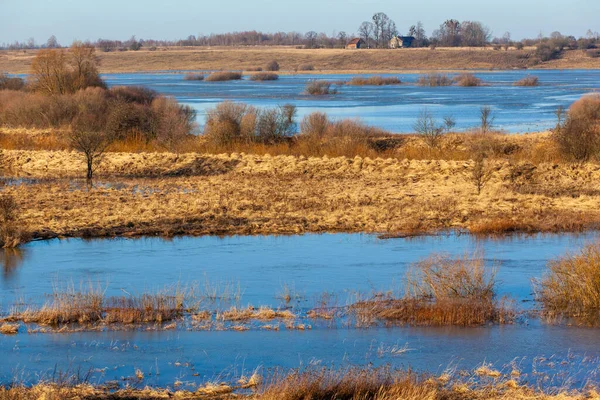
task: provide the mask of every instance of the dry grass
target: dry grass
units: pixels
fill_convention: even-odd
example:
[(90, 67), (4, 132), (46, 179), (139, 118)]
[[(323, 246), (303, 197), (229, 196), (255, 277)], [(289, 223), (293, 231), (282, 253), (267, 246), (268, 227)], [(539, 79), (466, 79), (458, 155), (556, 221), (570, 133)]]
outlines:
[(279, 75), (275, 73), (271, 72), (261, 72), (263, 73), (258, 73), (250, 75), (250, 80), (253, 81), (274, 81), (279, 79)]
[(407, 275), (408, 286), (405, 294), (401, 299), (380, 295), (373, 299), (356, 303), (350, 308), (355, 314), (357, 325), (369, 325), (380, 320), (406, 325), (446, 326), (450, 325), (469, 326), (491, 323), (511, 323), (516, 313), (503, 302), (498, 302), (495, 297), (496, 288), (495, 271), (487, 269), (484, 265), (482, 256), (478, 254), (455, 259), (445, 256), (433, 256), (412, 266)]
[(515, 86), (530, 87), (540, 86), (539, 85), (539, 78), (536, 76), (531, 76), (529, 75), (525, 77), (514, 83)]
[(274, 310), (268, 307), (261, 307), (257, 309), (250, 306), (246, 308), (239, 308), (234, 306), (227, 310), (222, 312), (217, 315), (217, 319), (225, 321), (233, 321), (237, 322), (254, 320), (263, 321), (268, 321), (276, 319), (292, 320), (296, 318), (295, 314), (288, 310)]
[(316, 80), (312, 80), (308, 82), (305, 88), (305, 93), (309, 95), (316, 96), (330, 95), (338, 93), (335, 82)]
[(470, 73), (464, 73), (454, 78), (454, 83), (455, 81), (458, 86), (465, 87), (475, 87), (480, 86), (482, 85), (482, 81), (474, 75)]
[(19, 324), (3, 323), (0, 326), (0, 334), (8, 335), (12, 335), (17, 334), (19, 329)]
[[(97, 53), (100, 63), (100, 72), (174, 71), (189, 70), (244, 70), (265, 64), (274, 59), (278, 60), (281, 70), (292, 71), (302, 64), (308, 64), (321, 71), (355, 71), (376, 72), (387, 71), (460, 70), (521, 69), (527, 67), (534, 51), (530, 49), (505, 51), (494, 51), (490, 48), (484, 49), (462, 48), (438, 48), (434, 51), (427, 49), (405, 49), (401, 51), (373, 50), (347, 51), (343, 49), (298, 49), (290, 47), (200, 48), (177, 48), (168, 48), (163, 51), (151, 51), (144, 49), (137, 51)], [(561, 59), (538, 64), (535, 68), (570, 69), (600, 69), (600, 59), (590, 57), (583, 51), (565, 51)], [(11, 73), (28, 73), (33, 58), (36, 53), (35, 49), (25, 51), (0, 51), (0, 71)]]
[(419, 76), (417, 83), (418, 85), (423, 86), (435, 87), (442, 86), (449, 86), (452, 84), (452, 80), (449, 76), (445, 74), (433, 73), (428, 74)]
[(214, 72), (204, 79), (208, 82), (220, 82), (224, 81), (241, 80), (242, 78), (242, 74), (237, 72)]
[(187, 81), (203, 81), (205, 78), (204, 74), (192, 73), (189, 73), (185, 74), (183, 79)]
[(548, 272), (544, 278), (535, 282), (537, 300), (541, 302), (546, 316), (553, 318), (560, 317), (573, 318), (582, 322), (597, 324), (600, 320), (600, 244), (587, 245), (580, 253), (563, 257), (549, 263)]
[[(108, 153), (97, 173), (99, 178), (108, 179), (108, 185), (100, 184), (88, 191), (86, 186), (55, 178), (77, 178), (85, 167), (77, 153), (41, 151), (3, 151), (5, 169), (17, 175), (51, 179), (40, 183), (7, 186), (2, 190), (16, 198), (20, 209), (20, 226), (35, 238), (62, 236), (163, 235), (190, 234), (264, 234), (318, 232), (362, 232), (400, 234), (456, 229), (485, 233), (504, 231), (577, 231), (600, 226), (600, 195), (589, 189), (598, 186), (600, 171), (593, 163), (573, 165), (544, 159), (533, 165), (532, 172), (518, 174), (516, 167), (530, 165), (540, 150), (541, 157), (548, 157), (546, 136), (525, 135), (521, 137), (499, 137), (498, 149), (518, 147), (508, 160), (500, 157), (489, 160), (493, 173), (481, 195), (477, 196), (471, 180), (473, 161), (469, 161), (470, 141), (456, 144), (463, 136), (449, 136), (441, 147), (447, 153), (437, 154), (426, 149), (420, 140), (410, 140), (398, 150), (379, 153), (351, 136), (332, 136), (329, 147), (309, 147), (306, 152), (288, 145), (268, 146), (257, 145), (233, 148), (232, 153), (217, 155), (190, 153)], [(243, 154), (233, 152), (244, 149), (260, 154)], [(442, 159), (449, 154), (455, 159)]]
[(373, 77), (353, 77), (350, 81), (346, 82), (347, 85), (354, 86), (376, 86), (393, 85), (397, 85), (401, 84), (401, 80), (397, 77), (372, 76)]

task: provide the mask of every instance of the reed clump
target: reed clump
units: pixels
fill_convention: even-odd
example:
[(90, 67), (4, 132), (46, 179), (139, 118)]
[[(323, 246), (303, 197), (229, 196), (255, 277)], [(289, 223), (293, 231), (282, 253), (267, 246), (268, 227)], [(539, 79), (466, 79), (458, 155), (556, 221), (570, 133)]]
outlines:
[(318, 80), (312, 80), (306, 84), (305, 90), (306, 94), (314, 96), (320, 96), (337, 94), (338, 92), (334, 82)]
[(483, 82), (473, 74), (469, 73), (464, 73), (454, 78), (454, 82), (459, 86), (464, 87), (474, 87), (481, 86)]
[(416, 83), (421, 86), (437, 87), (442, 86), (448, 86), (452, 85), (452, 80), (449, 76), (445, 74), (433, 73), (428, 74), (420, 75)]
[(10, 194), (0, 194), (0, 248), (13, 248), (17, 247), (21, 244), (27, 242), (29, 236), (20, 223), (21, 215), (21, 210), (14, 197)]
[(238, 72), (225, 71), (223, 72), (214, 72), (212, 73), (207, 77), (204, 79), (208, 82), (217, 82), (237, 80), (241, 80), (242, 78), (242, 74)]
[(534, 282), (536, 298), (542, 305), (546, 316), (552, 318), (557, 317), (572, 318), (597, 325), (600, 320), (600, 244), (593, 244), (585, 247), (578, 253), (569, 255), (550, 262), (546, 276)]
[(530, 87), (540, 86), (539, 85), (539, 78), (536, 76), (529, 76), (529, 75), (519, 80), (514, 83), (515, 86)]
[(296, 315), (289, 310), (275, 310), (271, 308), (263, 306), (257, 309), (251, 306), (244, 308), (240, 308), (233, 306), (231, 308), (222, 312), (217, 315), (217, 319), (235, 322), (254, 320), (263, 321), (267, 321), (277, 319), (292, 320), (296, 318)]
[(482, 256), (478, 255), (453, 258), (446, 256), (436, 255), (413, 265), (407, 274), (407, 289), (403, 297), (397, 298), (386, 296), (379, 296), (375, 299), (360, 302), (351, 307), (357, 315), (357, 321), (368, 322), (382, 320), (394, 323), (413, 325), (430, 325), (441, 326), (448, 325), (471, 326), (493, 323), (510, 323), (514, 317), (514, 313), (505, 301), (496, 301), (496, 288), (495, 270), (490, 270), (485, 267)]
[(358, 76), (354, 77), (349, 81), (345, 84), (352, 86), (375, 86), (394, 85), (398, 85), (402, 83), (398, 77), (386, 77), (382, 76), (362, 77)]
[(204, 74), (194, 73), (189, 73), (185, 74), (183, 79), (186, 81), (203, 81), (205, 78)]
[(251, 81), (274, 81), (279, 79), (279, 75), (273, 72), (263, 72), (259, 73), (253, 74), (249, 77)]

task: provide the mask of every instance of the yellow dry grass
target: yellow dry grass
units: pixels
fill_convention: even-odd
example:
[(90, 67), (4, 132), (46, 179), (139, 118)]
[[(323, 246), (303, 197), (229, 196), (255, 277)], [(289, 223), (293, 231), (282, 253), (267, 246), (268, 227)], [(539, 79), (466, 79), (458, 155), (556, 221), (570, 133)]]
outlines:
[[(316, 70), (308, 73), (333, 71), (359, 72), (449, 70), (475, 69), (480, 70), (526, 68), (529, 62), (534, 49), (499, 51), (495, 51), (490, 48), (455, 48), (384, 50), (364, 50), (352, 51), (341, 49), (298, 49), (291, 47), (251, 47), (229, 48), (221, 47), (195, 48), (169, 47), (152, 51), (146, 50), (121, 52), (97, 53), (100, 63), (100, 73), (155, 71), (208, 70), (249, 70), (277, 59), (283, 73), (293, 71), (303, 64), (312, 64)], [(600, 60), (587, 56), (583, 50), (568, 51), (559, 59), (535, 65), (535, 68), (566, 69), (600, 69)], [(28, 73), (37, 50), (24, 51), (0, 51), (0, 71), (11, 73)]]
[(209, 234), (289, 234), (311, 232), (356, 232), (406, 234), (448, 229), (460, 229), (483, 233), (554, 231), (575, 231), (596, 227), (600, 221), (600, 190), (600, 167), (596, 164), (559, 164), (542, 162), (535, 165), (522, 161), (491, 160), (487, 165), (491, 177), (479, 196), (472, 180), (473, 161), (419, 160), (370, 158), (282, 156), (236, 154), (107, 153), (98, 175), (106, 178), (89, 190), (83, 181), (72, 182), (69, 178), (79, 177), (84, 169), (82, 157), (73, 151), (4, 151), (2, 158), (7, 171), (15, 175), (46, 178), (38, 183), (6, 186), (3, 191), (13, 196), (21, 209), (19, 224), (36, 238), (60, 236), (83, 236)]

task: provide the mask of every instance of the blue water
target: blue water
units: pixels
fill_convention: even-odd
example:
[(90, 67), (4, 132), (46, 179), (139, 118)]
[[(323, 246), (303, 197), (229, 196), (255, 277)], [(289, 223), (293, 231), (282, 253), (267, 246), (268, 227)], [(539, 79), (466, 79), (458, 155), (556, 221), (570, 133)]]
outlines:
[[(300, 295), (293, 306), (304, 310), (314, 306), (315, 297), (325, 290), (339, 296), (342, 306), (350, 299), (353, 291), (399, 290), (402, 286), (407, 266), (433, 254), (446, 253), (458, 256), (478, 251), (484, 254), (487, 266), (498, 268), (499, 291), (516, 299), (518, 308), (529, 309), (532, 301), (530, 279), (543, 276), (548, 261), (598, 239), (597, 232), (583, 235), (538, 235), (479, 240), (469, 235), (458, 235), (382, 240), (370, 235), (334, 234), (293, 236), (209, 237), (164, 239), (58, 240), (29, 243), (19, 252), (2, 253), (4, 272), (0, 280), (1, 305), (5, 312), (15, 299), (41, 304), (56, 285), (101, 282), (109, 296), (143, 292), (178, 283), (187, 284), (209, 280), (214, 283), (237, 282), (242, 292), (241, 304), (281, 306), (276, 295), (286, 283)], [(210, 380), (227, 381), (258, 368), (292, 368), (314, 366), (388, 365), (438, 373), (451, 366), (470, 369), (486, 361), (502, 369), (515, 360), (525, 374), (524, 379), (538, 380), (533, 371), (546, 371), (553, 377), (549, 382), (560, 385), (562, 377), (569, 376), (575, 385), (583, 385), (586, 378), (595, 380), (600, 367), (600, 336), (594, 328), (548, 325), (536, 320), (525, 319), (513, 325), (466, 328), (450, 327), (439, 328), (381, 327), (362, 329), (351, 327), (329, 327), (315, 322), (311, 331), (266, 331), (254, 329), (245, 332), (187, 330), (184, 324), (174, 331), (127, 331), (27, 334), (24, 328), (15, 336), (0, 335), (0, 383), (16, 379), (29, 383), (52, 376), (54, 370), (91, 372), (92, 383), (116, 380), (124, 385), (138, 367), (147, 376), (140, 385), (172, 386), (177, 380), (192, 386)], [(395, 346), (408, 349), (403, 354), (395, 354), (389, 350)], [(540, 361), (540, 357), (550, 358), (551, 365)]]
[[(246, 78), (241, 81), (219, 82), (183, 81), (183, 73), (162, 73), (110, 74), (102, 75), (109, 85), (140, 85), (149, 87), (161, 93), (173, 96), (179, 101), (195, 108), (198, 112), (200, 125), (204, 122), (206, 110), (225, 100), (242, 102), (261, 107), (273, 107), (289, 103), (298, 106), (298, 119), (314, 111), (327, 112), (333, 119), (358, 118), (369, 124), (397, 133), (411, 132), (421, 110), (428, 109), (441, 123), (444, 116), (452, 116), (456, 121), (458, 130), (465, 130), (478, 126), (480, 109), (484, 104), (493, 108), (494, 128), (513, 133), (540, 131), (554, 127), (556, 121), (555, 112), (559, 105), (566, 108), (584, 94), (600, 90), (600, 70), (555, 70), (482, 72), (475, 74), (485, 82), (486, 86), (466, 88), (453, 86), (447, 87), (421, 87), (416, 85), (419, 74), (396, 74), (404, 84), (399, 86), (363, 87), (342, 86), (336, 95), (316, 97), (303, 94), (306, 83), (313, 79), (337, 81), (350, 79), (353, 75), (281, 75), (279, 81), (263, 82), (252, 82)], [(539, 76), (540, 87), (515, 87), (512, 83), (528, 75)]]

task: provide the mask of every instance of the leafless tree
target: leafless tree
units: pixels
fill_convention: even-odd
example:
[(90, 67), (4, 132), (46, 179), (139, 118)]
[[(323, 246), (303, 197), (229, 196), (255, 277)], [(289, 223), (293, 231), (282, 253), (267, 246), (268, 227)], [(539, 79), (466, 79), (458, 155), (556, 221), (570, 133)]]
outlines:
[(490, 106), (482, 106), (480, 110), (480, 127), (481, 133), (486, 133), (490, 131), (492, 127), (495, 118), (493, 114), (492, 110)]
[(373, 23), (368, 21), (364, 21), (360, 26), (358, 30), (359, 35), (361, 39), (365, 42), (368, 48), (372, 47), (371, 46), (371, 42), (374, 30), (375, 29)]
[(94, 173), (101, 162), (105, 152), (113, 141), (113, 136), (104, 129), (101, 115), (94, 114), (90, 112), (82, 112), (74, 120), (69, 138), (70, 144), (73, 149), (82, 153), (86, 159), (87, 171), (86, 176), (87, 180), (91, 182)]

